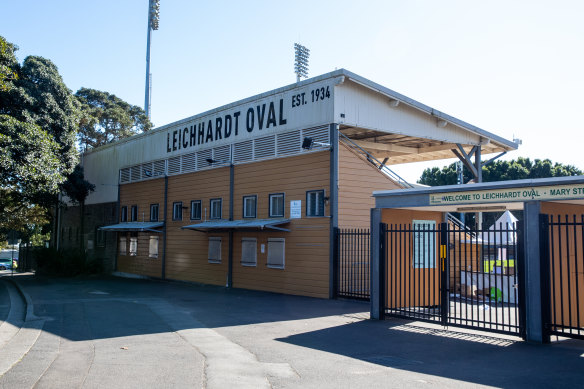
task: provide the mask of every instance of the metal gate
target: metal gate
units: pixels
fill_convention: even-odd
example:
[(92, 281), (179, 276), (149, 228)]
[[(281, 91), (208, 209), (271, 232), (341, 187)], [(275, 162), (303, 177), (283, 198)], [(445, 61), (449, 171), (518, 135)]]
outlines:
[(340, 297), (363, 300), (370, 300), (370, 229), (336, 229), (336, 264), (337, 268), (336, 275), (336, 296)]
[(447, 223), (439, 223), (429, 220), (418, 220), (412, 224), (396, 225), (382, 225), (382, 244), (385, 257), (385, 315), (435, 322), (448, 326), (475, 328), (493, 332), (523, 335), (523, 326), (520, 267), (520, 235), (514, 225), (501, 225), (484, 230), (470, 229)]
[[(543, 241), (541, 257), (545, 262), (542, 267), (543, 288), (544, 303), (542, 308), (544, 312), (544, 328), (549, 334), (584, 339), (584, 215), (557, 217), (545, 215), (541, 215), (541, 221), (542, 231), (540, 235)], [(543, 277), (547, 273), (549, 277)]]

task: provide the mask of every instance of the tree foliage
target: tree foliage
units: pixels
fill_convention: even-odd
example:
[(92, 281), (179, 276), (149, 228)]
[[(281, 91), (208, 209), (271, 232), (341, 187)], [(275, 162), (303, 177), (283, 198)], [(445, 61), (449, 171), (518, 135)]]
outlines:
[(20, 231), (24, 235), (37, 230), (49, 221), (48, 208), (54, 204), (60, 185), (73, 170), (78, 158), (76, 139), (79, 117), (79, 104), (74, 96), (64, 83), (56, 67), (51, 61), (41, 57), (29, 56), (20, 65), (15, 55), (17, 48), (0, 37), (0, 72), (5, 76), (1, 76), (0, 99), (0, 234), (9, 229)]
[(79, 128), (79, 141), (83, 149), (98, 147), (151, 129), (152, 125), (150, 121), (142, 108), (128, 103), (114, 95), (106, 92), (85, 88), (83, 88), (76, 92), (76, 96), (81, 103), (82, 115)]
[(64, 194), (68, 196), (74, 203), (79, 204), (84, 203), (89, 194), (95, 190), (95, 185), (87, 181), (84, 177), (84, 171), (83, 166), (77, 165), (72, 173), (68, 175), (66, 180), (63, 184), (62, 187)]
[[(509, 161), (499, 160), (482, 167), (483, 182), (487, 182), (528, 179), (582, 175), (582, 171), (574, 166), (555, 163), (548, 159), (541, 160), (537, 159), (532, 161), (528, 158), (519, 157), (518, 159)], [(456, 163), (449, 164), (441, 169), (437, 167), (429, 168), (424, 170), (418, 183), (431, 186), (448, 185), (455, 185), (457, 181)], [(464, 167), (463, 172), (464, 182), (467, 182), (473, 178), (471, 173)]]

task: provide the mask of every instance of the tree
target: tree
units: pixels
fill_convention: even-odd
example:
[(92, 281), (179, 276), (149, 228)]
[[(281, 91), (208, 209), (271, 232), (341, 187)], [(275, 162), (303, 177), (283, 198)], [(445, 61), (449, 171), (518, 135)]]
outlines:
[(80, 122), (78, 138), (82, 149), (93, 148), (125, 138), (151, 129), (152, 125), (143, 109), (135, 105), (131, 105), (114, 95), (109, 93), (87, 88), (83, 88), (76, 92), (76, 96), (81, 104), (82, 113), (82, 117)]
[[(67, 180), (62, 185), (62, 189), (65, 195), (71, 199), (73, 203), (79, 204), (80, 208), (80, 223), (81, 231), (84, 232), (84, 217), (85, 201), (89, 194), (95, 190), (95, 185), (84, 179), (84, 168), (78, 164), (73, 171), (67, 176)], [(80, 248), (83, 252), (84, 246), (84, 239), (80, 239)]]
[[(581, 175), (583, 171), (571, 165), (565, 165), (558, 163), (553, 164), (549, 159), (540, 160), (536, 159), (532, 162), (529, 158), (519, 157), (518, 159), (509, 161), (499, 160), (482, 167), (483, 182), (488, 182), (512, 180), (570, 176)], [(446, 185), (455, 185), (457, 182), (456, 163), (449, 164), (441, 169), (437, 167), (429, 168), (424, 170), (418, 183), (431, 186)], [(464, 167), (463, 172), (464, 182), (467, 182), (473, 178), (471, 173)]]
[(53, 205), (60, 185), (75, 166), (78, 158), (76, 147), (76, 133), (79, 117), (78, 103), (71, 91), (65, 86), (56, 66), (50, 61), (41, 57), (28, 56), (20, 66), (15, 55), (17, 48), (0, 37), (0, 72), (6, 76), (1, 76), (0, 101), (0, 233), (10, 228), (24, 232), (38, 230), (38, 226), (49, 221), (48, 208)]

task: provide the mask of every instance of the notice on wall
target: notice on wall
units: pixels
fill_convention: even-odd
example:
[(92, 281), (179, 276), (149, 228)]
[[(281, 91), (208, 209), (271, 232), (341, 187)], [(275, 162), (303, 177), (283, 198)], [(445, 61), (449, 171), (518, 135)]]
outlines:
[(291, 201), (290, 202), (290, 218), (293, 219), (297, 219), (302, 217), (301, 205), (302, 201), (300, 200), (293, 200)]

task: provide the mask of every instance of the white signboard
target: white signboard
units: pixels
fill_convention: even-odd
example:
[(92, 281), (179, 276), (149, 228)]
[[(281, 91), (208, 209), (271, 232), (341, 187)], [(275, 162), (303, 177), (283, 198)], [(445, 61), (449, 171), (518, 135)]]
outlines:
[(302, 217), (302, 213), (301, 206), (302, 201), (300, 200), (294, 200), (290, 201), (290, 218), (293, 219), (297, 219)]
[(455, 204), (467, 204), (497, 202), (512, 202), (534, 200), (550, 200), (573, 199), (579, 199), (584, 198), (584, 185), (560, 185), (556, 186), (551, 186), (531, 187), (475, 191), (447, 193), (439, 193), (430, 195), (430, 205)]

